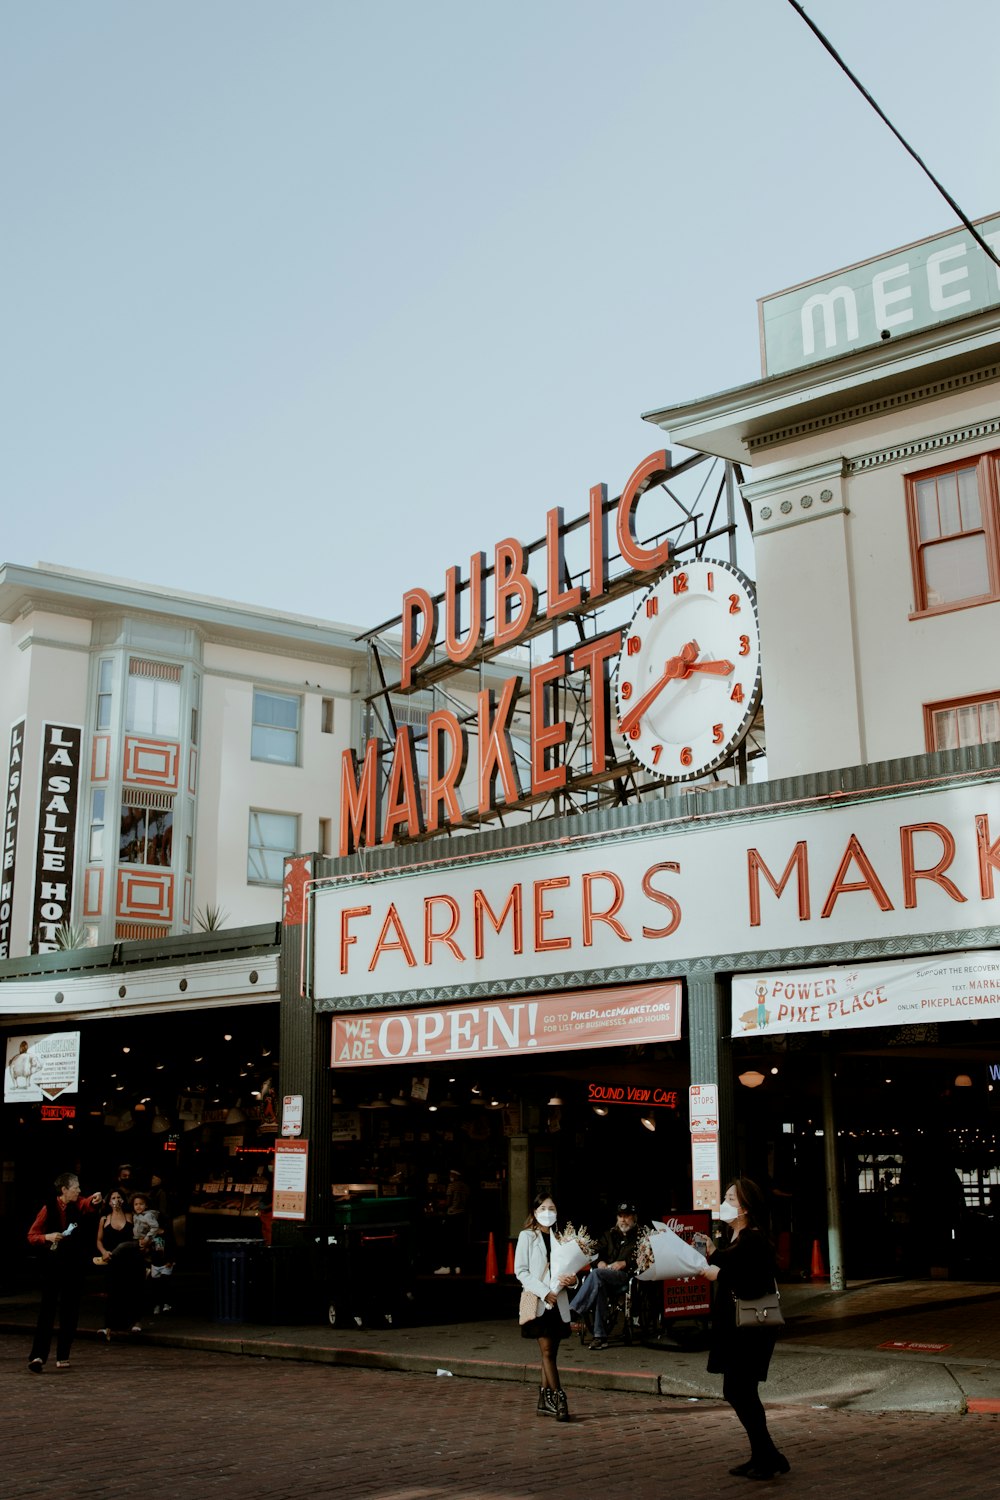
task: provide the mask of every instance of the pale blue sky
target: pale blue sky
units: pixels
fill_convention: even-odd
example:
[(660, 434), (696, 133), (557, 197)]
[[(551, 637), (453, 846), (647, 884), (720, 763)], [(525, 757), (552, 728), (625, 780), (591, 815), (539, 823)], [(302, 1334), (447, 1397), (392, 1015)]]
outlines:
[[(4, 0), (0, 7), (0, 129), (3, 190), (2, 559), (31, 564), (41, 559), (371, 627), (396, 613), (405, 587), (442, 588), (445, 568), (509, 534), (533, 541), (553, 503), (576, 516), (598, 480), (614, 493), (659, 437), (639, 413), (751, 380), (759, 373), (756, 298), (953, 225), (951, 212), (784, 0), (516, 0), (504, 7), (453, 0), (267, 0)], [(996, 0), (807, 0), (807, 8), (972, 217), (1000, 210)]]

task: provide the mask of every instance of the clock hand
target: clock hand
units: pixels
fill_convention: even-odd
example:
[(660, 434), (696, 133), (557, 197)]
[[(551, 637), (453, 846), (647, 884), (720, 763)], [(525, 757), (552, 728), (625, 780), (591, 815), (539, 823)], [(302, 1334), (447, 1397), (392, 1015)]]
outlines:
[(626, 735), (639, 721), (652, 703), (670, 680), (685, 677), (698, 652), (699, 648), (696, 641), (691, 641), (682, 648), (680, 655), (668, 659), (664, 666), (663, 674), (632, 707), (619, 726), (619, 731)]
[(715, 660), (717, 661), (693, 662), (686, 667), (685, 676), (693, 672), (700, 671), (720, 676), (732, 674), (735, 664), (726, 660)]

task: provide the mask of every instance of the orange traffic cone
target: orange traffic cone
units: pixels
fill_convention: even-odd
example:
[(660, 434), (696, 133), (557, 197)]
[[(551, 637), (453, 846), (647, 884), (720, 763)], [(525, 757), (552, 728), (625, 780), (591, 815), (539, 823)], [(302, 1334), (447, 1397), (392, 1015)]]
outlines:
[(505, 1275), (510, 1276), (514, 1276), (514, 1272), (515, 1258), (514, 1260), (515, 1251), (514, 1240), (508, 1241), (508, 1250), (505, 1269)]
[(498, 1269), (494, 1235), (491, 1231), (489, 1236), (486, 1260), (485, 1283), (496, 1283), (498, 1279)]
[(820, 1244), (820, 1242), (817, 1238), (813, 1243), (811, 1262), (811, 1279), (814, 1281), (822, 1281), (826, 1279), (827, 1275), (824, 1265)]

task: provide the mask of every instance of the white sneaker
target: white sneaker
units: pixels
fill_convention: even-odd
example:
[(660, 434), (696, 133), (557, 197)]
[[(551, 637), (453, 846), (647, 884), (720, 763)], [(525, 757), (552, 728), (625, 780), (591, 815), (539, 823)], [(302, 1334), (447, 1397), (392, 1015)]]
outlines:
[(451, 1274), (451, 1266), (441, 1266), (433, 1274), (438, 1276)]

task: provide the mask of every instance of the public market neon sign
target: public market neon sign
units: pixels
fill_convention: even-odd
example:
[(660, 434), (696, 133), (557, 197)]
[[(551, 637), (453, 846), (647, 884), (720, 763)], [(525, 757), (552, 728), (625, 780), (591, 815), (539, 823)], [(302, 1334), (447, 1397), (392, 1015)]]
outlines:
[[(671, 560), (671, 542), (665, 538), (651, 545), (639, 541), (634, 528), (640, 496), (670, 473), (669, 453), (657, 449), (635, 468), (615, 505), (608, 507), (606, 484), (591, 487), (587, 517), (589, 568), (584, 582), (569, 586), (564, 554), (564, 537), (579, 523), (565, 524), (561, 506), (547, 512), (544, 552), (544, 603), (527, 567), (527, 549), (511, 536), (496, 543), (492, 568), (482, 552), (473, 554), (465, 582), (456, 566), (447, 569), (443, 593), (436, 597), (418, 586), (403, 595), (399, 692), (408, 694), (442, 678), (441, 655), (451, 664), (446, 676), (462, 671), (474, 656), (477, 661), (506, 650), (568, 614), (592, 613), (615, 595), (658, 574)], [(529, 670), (530, 785), (523, 787), (511, 740), (511, 727), (524, 680), (519, 674), (506, 679), (500, 688), (479, 691), (475, 713), (478, 747), (476, 791), (479, 814), (495, 811), (501, 802), (511, 810), (569, 786), (568, 746), (570, 723), (553, 715), (556, 685), (571, 674), (585, 674), (590, 713), (588, 750), (591, 776), (601, 777), (612, 763), (609, 676), (622, 644), (619, 628), (591, 638)], [(441, 708), (429, 713), (427, 727), (427, 774), (421, 785), (411, 726), (399, 725), (391, 749), (378, 737), (369, 738), (361, 760), (353, 750), (343, 752), (339, 854), (352, 854), (361, 843), (370, 846), (435, 832), (462, 821), (458, 790), (469, 761), (469, 733), (453, 711)], [(626, 571), (609, 580), (609, 523), (613, 514), (617, 549)], [(379, 774), (388, 748), (391, 758), (388, 779)], [(487, 583), (492, 583), (492, 617), (487, 609)]]

